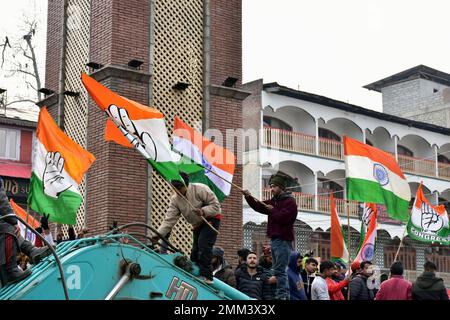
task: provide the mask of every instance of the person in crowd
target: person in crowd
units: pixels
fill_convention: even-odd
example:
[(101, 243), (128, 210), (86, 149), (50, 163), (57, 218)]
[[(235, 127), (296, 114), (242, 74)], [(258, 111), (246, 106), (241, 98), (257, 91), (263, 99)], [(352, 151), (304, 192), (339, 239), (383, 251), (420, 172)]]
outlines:
[(22, 253), (18, 254), (18, 267), (23, 271), (27, 270), (30, 266), (29, 262), (29, 258), (27, 256)]
[[(200, 270), (200, 274), (199, 278), (208, 284), (212, 284), (213, 278), (211, 260), (212, 262), (212, 250), (217, 238), (217, 232), (212, 229), (211, 226), (217, 230), (219, 229), (221, 220), (221, 207), (218, 198), (214, 193), (207, 185), (199, 183), (189, 183), (189, 177), (185, 172), (180, 172), (180, 175), (184, 181), (172, 180), (171, 184), (177, 190), (171, 198), (166, 214), (163, 221), (157, 231), (161, 235), (165, 237), (171, 231), (182, 215), (188, 223), (192, 224), (193, 230), (193, 243), (190, 258), (191, 261), (197, 263)], [(157, 242), (160, 236), (153, 234), (152, 241)]]
[(263, 268), (258, 265), (258, 259), (256, 253), (250, 252), (247, 256), (246, 263), (241, 265), (240, 269), (236, 271), (235, 275), (236, 279), (236, 287), (238, 290), (252, 298), (259, 300), (268, 300), (271, 298), (264, 295), (269, 292), (266, 288), (269, 284), (269, 276), (263, 272)]
[[(49, 226), (48, 221), (50, 215), (48, 214), (43, 214), (40, 220), (40, 227), (36, 228), (36, 231), (43, 236), (46, 241), (52, 246), (55, 246), (54, 240)], [(45, 243), (38, 237), (36, 237), (35, 244), (33, 244), (37, 247), (44, 247)]]
[(270, 245), (264, 245), (263, 248), (263, 254), (260, 258), (259, 260), (259, 264), (263, 269), (264, 273), (265, 273), (270, 276), (269, 280), (271, 284), (270, 284), (268, 288), (269, 292), (266, 293), (267, 300), (272, 300), (275, 298), (277, 286), (276, 277), (272, 269), (272, 254)]
[(391, 265), (390, 270), (390, 279), (385, 281), (381, 284), (380, 288), (375, 297), (375, 300), (412, 300), (412, 284), (408, 281), (403, 278), (403, 273), (404, 271), (402, 263), (397, 261)]
[(30, 258), (31, 264), (36, 264), (51, 253), (50, 248), (46, 247), (39, 248), (35, 247), (32, 243), (21, 236), (17, 217), (16, 217), (7, 197), (4, 187), (3, 181), (0, 177), (0, 218), (11, 214), (12, 216), (0, 220), (0, 280), (4, 286), (5, 285), (15, 283), (24, 279), (31, 274), (31, 269), (28, 268), (24, 271), (17, 267), (17, 255), (20, 251)]
[(301, 272), (302, 280), (304, 284), (306, 296), (307, 296), (308, 300), (311, 300), (311, 287), (314, 280), (316, 276), (316, 274), (318, 267), (318, 262), (316, 259), (312, 258), (308, 258), (305, 262), (305, 267)]
[(293, 251), (290, 256), (289, 261), (287, 272), (288, 276), (289, 292), (290, 296), (290, 300), (308, 300), (306, 295), (304, 286), (303, 281), (301, 275), (303, 259), (299, 252)]
[(330, 300), (330, 296), (326, 279), (330, 278), (335, 271), (335, 266), (333, 262), (329, 261), (323, 261), (320, 265), (319, 272), (318, 276), (315, 277), (311, 287), (311, 300)]
[(412, 300), (450, 300), (444, 285), (444, 279), (436, 277), (436, 273), (437, 269), (436, 265), (432, 261), (427, 261), (424, 265), (424, 271), (417, 279), (413, 284), (412, 289)]
[[(344, 275), (344, 279), (341, 280), (341, 276), (342, 276), (341, 272), (342, 266), (341, 267), (342, 262), (339, 261), (338, 260), (335, 264), (335, 269), (331, 276), (331, 277), (326, 278), (326, 281), (330, 298), (330, 300), (346, 300), (344, 295), (342, 291), (346, 286), (348, 286), (350, 280), (350, 276), (346, 277)], [(337, 281), (333, 279), (338, 279)], [(338, 262), (341, 264), (336, 263)]]
[(360, 265), (360, 269), (357, 275), (353, 277), (353, 278), (350, 282), (349, 286), (350, 294), (350, 300), (373, 300), (375, 296), (375, 293), (373, 289), (369, 289), (367, 282), (368, 278), (373, 275), (373, 267), (371, 261), (363, 261)]
[(245, 248), (242, 248), (237, 251), (238, 260), (237, 265), (235, 271), (235, 272), (240, 269), (242, 265), (246, 264), (247, 255), (251, 252), (249, 249)]
[(270, 188), (273, 196), (271, 200), (261, 201), (257, 200), (252, 196), (248, 190), (243, 190), (242, 192), (247, 202), (251, 208), (260, 213), (268, 215), (267, 235), (271, 240), (270, 244), (272, 252), (273, 262), (272, 268), (277, 281), (277, 286), (275, 299), (280, 300), (288, 300), (288, 282), (286, 270), (294, 239), (294, 225), (297, 215), (297, 204), (291, 193), (286, 191), (288, 177), (279, 174), (275, 174), (269, 179)]
[(351, 277), (352, 279), (357, 276), (360, 272), (361, 271), (360, 266), (361, 266), (361, 262), (357, 261), (353, 261), (355, 262), (351, 263)]
[(216, 278), (233, 287), (236, 287), (236, 282), (234, 273), (231, 266), (224, 257), (224, 251), (222, 247), (214, 246), (212, 252), (212, 258), (213, 276)]
[(384, 282), (389, 279), (389, 275), (386, 273), (382, 273), (380, 276), (380, 285)]

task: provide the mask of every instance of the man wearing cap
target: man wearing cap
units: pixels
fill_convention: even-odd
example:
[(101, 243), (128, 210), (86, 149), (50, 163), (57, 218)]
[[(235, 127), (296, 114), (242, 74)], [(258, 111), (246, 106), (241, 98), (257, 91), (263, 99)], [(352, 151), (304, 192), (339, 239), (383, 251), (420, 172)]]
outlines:
[[(189, 177), (185, 172), (179, 172), (184, 182), (176, 180), (171, 181), (172, 185), (179, 191), (172, 196), (164, 219), (157, 231), (164, 237), (171, 231), (182, 215), (188, 223), (192, 224), (193, 230), (193, 244), (190, 259), (198, 264), (200, 271), (200, 276), (206, 283), (211, 284), (213, 279), (212, 268), (212, 250), (217, 238), (217, 233), (204, 222), (203, 217), (217, 230), (219, 229), (221, 217), (221, 208), (218, 199), (212, 190), (208, 186), (198, 183), (189, 183)], [(151, 240), (155, 241), (158, 239), (158, 235), (153, 235)], [(197, 209), (192, 209), (191, 204)]]
[(212, 251), (212, 257), (213, 276), (218, 279), (231, 286), (234, 287), (236, 286), (236, 282), (234, 273), (230, 264), (225, 260), (224, 255), (224, 251), (222, 247), (215, 246)]
[(255, 199), (248, 190), (243, 190), (242, 192), (247, 202), (251, 208), (260, 213), (268, 215), (267, 235), (271, 240), (270, 244), (272, 250), (273, 264), (272, 268), (277, 279), (277, 287), (275, 299), (280, 300), (285, 300), (289, 299), (288, 284), (288, 280), (286, 270), (292, 248), (292, 241), (294, 241), (294, 225), (297, 214), (297, 205), (295, 200), (292, 196), (290, 192), (286, 192), (287, 180), (287, 176), (276, 174), (271, 177), (269, 181), (271, 191), (273, 196), (271, 200), (260, 201)]

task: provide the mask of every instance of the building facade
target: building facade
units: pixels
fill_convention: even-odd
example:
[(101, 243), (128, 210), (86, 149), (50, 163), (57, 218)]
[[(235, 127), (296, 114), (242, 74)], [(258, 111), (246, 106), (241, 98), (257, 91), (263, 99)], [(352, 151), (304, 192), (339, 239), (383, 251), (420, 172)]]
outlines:
[[(447, 162), (450, 157), (450, 129), (374, 111), (321, 96), (288, 88), (274, 83), (264, 84), (262, 79), (243, 85), (252, 95), (244, 103), (244, 126), (247, 137), (257, 132), (257, 143), (246, 145), (244, 160), (244, 188), (260, 199), (270, 198), (268, 180), (271, 174), (281, 170), (294, 178), (290, 189), (298, 204), (295, 249), (303, 253), (313, 249), (315, 255), (325, 259), (330, 258), (330, 209), (329, 194), (333, 193), (336, 199), (337, 210), (346, 234), (350, 229), (351, 241), (350, 252), (354, 257), (360, 240), (359, 233), (363, 208), (361, 203), (346, 200), (345, 167), (343, 152), (342, 137), (346, 135), (392, 154), (397, 160), (409, 183), (413, 198), (421, 181), (425, 195), (432, 204), (445, 204), (449, 210), (450, 192), (450, 166)], [(412, 240), (406, 237), (398, 258), (403, 261), (409, 277), (414, 279), (427, 259), (435, 260), (440, 271), (450, 273), (450, 248), (429, 245)], [(380, 205), (375, 263), (383, 269), (388, 268), (392, 262), (406, 226), (387, 217), (384, 207)], [(256, 213), (244, 203), (244, 245), (260, 252), (262, 245), (268, 241), (265, 235), (266, 216)]]
[(27, 200), (30, 184), (31, 171), (33, 152), (33, 142), (35, 138), (36, 122), (34, 121), (22, 119), (18, 117), (0, 115), (0, 176), (3, 180), (7, 196), (23, 208), (27, 210)]
[[(39, 104), (47, 106), (51, 114), (68, 135), (97, 157), (80, 187), (84, 200), (77, 217), (77, 226), (87, 227), (92, 235), (104, 232), (117, 220), (119, 225), (131, 222), (143, 222), (158, 227), (163, 218), (172, 192), (169, 185), (153, 172), (144, 159), (137, 152), (103, 140), (106, 117), (88, 96), (81, 83), (80, 72), (86, 72), (105, 86), (121, 95), (146, 105), (153, 106), (164, 113), (169, 134), (172, 130), (174, 115), (178, 116), (186, 123), (201, 130), (211, 129), (224, 130), (242, 127), (242, 102), (249, 94), (241, 89), (242, 68), (241, 49), (241, 0), (133, 0), (129, 1), (75, 0), (50, 0), (48, 6), (48, 25), (46, 75), (46, 88), (56, 91)], [(242, 246), (242, 201), (239, 193), (235, 189), (223, 204), (223, 219), (218, 244), (228, 248), (226, 254), (234, 255), (237, 249)], [(171, 241), (185, 252), (189, 251), (191, 244), (191, 227), (181, 218), (171, 236)], [(242, 186), (242, 166), (237, 165), (233, 182)], [(178, 91), (176, 84), (186, 84), (187, 88)], [(236, 154), (242, 152), (237, 145), (232, 151)]]

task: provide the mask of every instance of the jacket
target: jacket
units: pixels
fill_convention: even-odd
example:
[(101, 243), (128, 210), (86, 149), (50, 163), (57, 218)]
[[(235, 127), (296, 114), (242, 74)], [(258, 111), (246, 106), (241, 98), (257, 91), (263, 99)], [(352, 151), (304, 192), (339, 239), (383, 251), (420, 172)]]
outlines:
[(229, 286), (236, 287), (236, 281), (234, 273), (231, 266), (225, 261), (223, 261), (223, 262), (220, 269), (214, 274), (214, 277), (229, 285)]
[(295, 200), (289, 192), (285, 192), (269, 200), (263, 201), (263, 203), (271, 205), (275, 208), (269, 211), (264, 205), (251, 196), (245, 197), (246, 201), (253, 210), (263, 214), (268, 215), (267, 236), (272, 239), (277, 238), (287, 241), (292, 241), (295, 239), (294, 234), (294, 225), (297, 215), (297, 205)]
[(353, 278), (350, 282), (349, 288), (350, 292), (350, 300), (373, 300), (375, 295), (373, 290), (368, 288), (367, 285), (367, 281), (368, 277), (362, 274), (358, 274), (357, 276)]
[(291, 253), (287, 269), (288, 280), (290, 296), (290, 300), (308, 300), (306, 295), (303, 281), (297, 266), (297, 261), (301, 254), (295, 251)]
[(350, 280), (345, 280), (338, 282), (335, 281), (331, 278), (327, 278), (326, 281), (330, 298), (330, 300), (345, 300), (345, 298), (341, 290), (348, 285), (349, 281)]
[(449, 300), (449, 298), (442, 278), (437, 278), (434, 272), (423, 272), (423, 274), (417, 278), (416, 282), (413, 283), (412, 290), (412, 300)]
[[(171, 198), (164, 220), (158, 229), (159, 233), (165, 237), (178, 221), (181, 215), (185, 218), (187, 222), (194, 226), (199, 226), (203, 221), (203, 219), (195, 213), (189, 204), (184, 198), (177, 194), (174, 194)], [(186, 197), (193, 206), (197, 209), (202, 209), (207, 219), (217, 216), (221, 213), (220, 204), (217, 197), (209, 187), (203, 184), (197, 183), (189, 183), (187, 190)]]
[[(4, 215), (14, 214), (14, 212), (10, 204), (4, 188), (3, 179), (0, 178), (0, 216), (6, 216)], [(15, 230), (16, 230), (16, 226), (18, 223), (18, 219), (14, 217), (10, 217), (2, 220), (0, 220), (0, 233), (7, 233), (14, 234)]]
[(306, 270), (304, 269), (303, 269), (300, 274), (301, 274), (302, 280), (304, 284), (305, 292), (308, 300), (311, 300), (311, 290), (312, 284), (315, 278), (315, 275), (308, 275)]
[(236, 278), (236, 289), (247, 295), (252, 298), (260, 300), (270, 300), (270, 297), (265, 294), (268, 292), (267, 287), (269, 286), (268, 281), (268, 275), (264, 271), (262, 267), (258, 266), (256, 274), (252, 276), (248, 273), (247, 269), (247, 265), (242, 265), (240, 269), (237, 270), (235, 274)]
[[(265, 300), (273, 300), (275, 297), (276, 290), (277, 286), (277, 283), (272, 283), (274, 284), (269, 284), (265, 286), (264, 285), (264, 290), (263, 295), (265, 298)], [(262, 267), (263, 272), (267, 275), (268, 278), (275, 275), (272, 269), (272, 264), (270, 264), (265, 260), (264, 256), (261, 256), (259, 260), (259, 266)]]
[(397, 275), (392, 275), (390, 279), (387, 280), (382, 283), (379, 290), (376, 295), (375, 300), (412, 300), (412, 284), (408, 281), (403, 278), (403, 276)]

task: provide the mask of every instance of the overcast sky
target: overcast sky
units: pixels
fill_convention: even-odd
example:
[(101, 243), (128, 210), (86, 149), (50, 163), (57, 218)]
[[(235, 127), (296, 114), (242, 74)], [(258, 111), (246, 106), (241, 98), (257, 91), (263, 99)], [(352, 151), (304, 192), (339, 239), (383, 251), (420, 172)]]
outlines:
[(261, 78), (266, 82), (275, 82), (294, 88), (381, 111), (381, 94), (361, 87), (365, 85), (421, 64), (450, 73), (450, 40), (448, 34), (450, 27), (450, 1), (446, 0), (409, 1), (403, 0), (316, 0), (312, 1), (300, 0), (243, 0), (243, 78), (245, 82)]
[[(312, 1), (300, 0), (242, 0), (243, 12), (243, 80), (245, 82), (261, 78), (266, 82), (276, 82), (290, 87), (344, 101), (372, 109), (381, 110), (381, 94), (361, 88), (362, 86), (420, 64), (424, 64), (442, 71), (450, 73), (450, 41), (447, 34), (450, 29), (450, 1), (446, 0), (409, 1), (403, 0), (316, 0)], [(36, 44), (42, 71), (44, 65), (47, 0), (2, 0), (2, 10), (0, 10), (0, 41), (7, 34), (16, 34), (24, 12), (35, 12), (42, 21)], [(18, 89), (16, 84), (4, 78), (4, 73), (0, 73), (0, 87), (8, 87), (10, 95)]]

